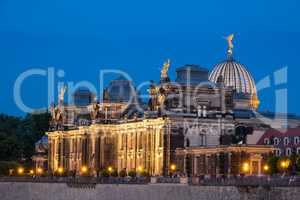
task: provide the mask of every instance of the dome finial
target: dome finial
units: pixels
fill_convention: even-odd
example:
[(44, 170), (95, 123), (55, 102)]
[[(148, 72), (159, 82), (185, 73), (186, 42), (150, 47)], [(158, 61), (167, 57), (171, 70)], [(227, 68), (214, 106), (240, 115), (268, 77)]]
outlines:
[(227, 55), (228, 58), (232, 58), (233, 50), (233, 46), (234, 48), (232, 41), (234, 37), (234, 34), (232, 34), (226, 37), (226, 39), (228, 44)]

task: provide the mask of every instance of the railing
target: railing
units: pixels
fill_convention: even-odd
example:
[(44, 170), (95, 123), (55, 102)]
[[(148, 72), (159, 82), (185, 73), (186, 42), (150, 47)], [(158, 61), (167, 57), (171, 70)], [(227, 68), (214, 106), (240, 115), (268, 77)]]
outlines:
[(300, 177), (298, 176), (299, 177), (293, 176), (295, 177), (241, 177), (221, 178), (212, 178), (204, 179), (194, 182), (195, 185), (212, 186), (268, 186), (273, 187), (296, 186), (300, 186)]
[[(0, 177), (0, 182), (22, 182), (45, 183), (65, 183), (68, 185), (73, 187), (87, 185), (91, 187), (95, 186), (97, 184), (146, 184), (150, 183), (150, 178), (148, 177), (97, 177), (46, 177), (27, 177)], [(259, 186), (282, 187), (293, 186), (300, 187), (300, 176), (293, 176), (289, 177), (241, 177), (219, 178), (200, 178), (196, 177), (188, 178), (188, 184), (192, 185), (205, 186)], [(174, 178), (168, 177), (155, 177), (155, 183), (165, 184), (163, 183), (175, 184), (182, 183), (182, 178), (178, 177)]]
[(168, 177), (158, 177), (157, 176), (156, 183), (180, 183), (180, 178), (178, 177), (174, 178)]
[(94, 177), (54, 177), (56, 176), (50, 177), (27, 177), (23, 176), (25, 177), (0, 177), (0, 182), (31, 182), (52, 183), (58, 183), (79, 184), (146, 184), (150, 182), (150, 178), (146, 177), (123, 177), (125, 178), (119, 177), (102, 177), (98, 178)]

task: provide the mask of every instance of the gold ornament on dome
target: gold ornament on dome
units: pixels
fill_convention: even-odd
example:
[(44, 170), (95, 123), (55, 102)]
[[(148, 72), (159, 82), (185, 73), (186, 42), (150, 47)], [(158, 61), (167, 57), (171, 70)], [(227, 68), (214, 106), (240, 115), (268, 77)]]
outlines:
[(251, 103), (253, 108), (256, 109), (257, 109), (260, 103), (260, 102), (255, 92), (252, 97)]
[(228, 48), (227, 52), (229, 56), (231, 56), (233, 52), (232, 51), (234, 46), (232, 40), (233, 42), (234, 34), (232, 34), (226, 37), (226, 39), (228, 44)]

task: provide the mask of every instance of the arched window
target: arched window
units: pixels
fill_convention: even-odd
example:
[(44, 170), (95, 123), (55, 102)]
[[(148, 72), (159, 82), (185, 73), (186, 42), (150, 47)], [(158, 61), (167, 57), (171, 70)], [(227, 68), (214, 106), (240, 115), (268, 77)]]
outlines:
[(297, 136), (295, 137), (294, 138), (294, 144), (297, 145), (298, 145), (300, 141), (298, 136)]
[(278, 139), (280, 138), (275, 137), (274, 140), (274, 145), (279, 145), (280, 140)]
[(298, 148), (296, 149), (298, 156), (300, 153), (300, 147), (296, 147)]
[(291, 156), (292, 152), (291, 148), (286, 148), (286, 156)]
[(276, 149), (275, 152), (276, 157), (277, 156), (281, 156), (281, 149)]
[(270, 142), (269, 138), (264, 138), (264, 144), (269, 145), (270, 143)]
[(284, 139), (284, 145), (288, 145), (289, 143), (289, 139), (290, 138), (286, 137)]

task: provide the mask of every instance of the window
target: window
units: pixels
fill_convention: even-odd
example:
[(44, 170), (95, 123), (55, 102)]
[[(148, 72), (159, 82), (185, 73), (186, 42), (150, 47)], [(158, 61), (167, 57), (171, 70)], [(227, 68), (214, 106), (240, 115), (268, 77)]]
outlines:
[(269, 145), (270, 144), (270, 140), (268, 138), (264, 138), (264, 144)]
[(297, 145), (299, 144), (300, 140), (298, 136), (297, 136), (295, 137), (294, 138), (294, 144)]
[(160, 138), (159, 136), (159, 147), (163, 147), (164, 137), (164, 133), (162, 130), (159, 134)]
[(281, 150), (280, 149), (276, 149), (275, 152), (276, 157), (277, 156), (281, 156)]
[(286, 155), (286, 156), (290, 156), (292, 153), (291, 148), (286, 148), (286, 153), (285, 151)]
[(296, 153), (299, 154), (300, 154), (300, 147), (297, 147)]
[[(139, 149), (142, 149), (143, 147), (143, 132), (140, 132), (139, 137), (138, 135), (139, 140), (139, 144), (137, 145), (139, 145)], [(145, 142), (146, 142), (146, 141), (145, 140)]]
[(275, 137), (274, 140), (274, 145), (279, 145), (280, 140), (278, 139), (280, 138)]
[(289, 143), (289, 139), (290, 138), (286, 137), (284, 139), (284, 145), (288, 145)]

